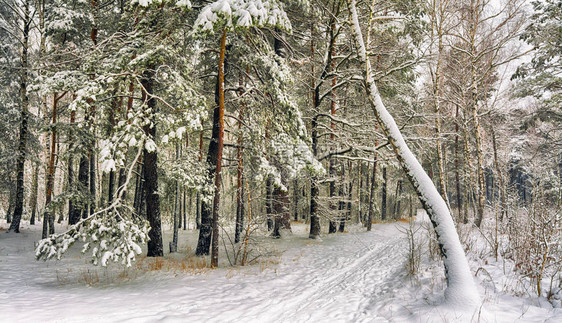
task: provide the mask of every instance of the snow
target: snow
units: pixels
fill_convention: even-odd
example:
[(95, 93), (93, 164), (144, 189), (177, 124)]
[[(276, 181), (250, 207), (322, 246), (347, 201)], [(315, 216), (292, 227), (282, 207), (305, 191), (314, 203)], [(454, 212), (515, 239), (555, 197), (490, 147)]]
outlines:
[(368, 88), (369, 99), (381, 126), (392, 144), (404, 170), (411, 179), (416, 190), (421, 194), (420, 200), (426, 203), (426, 208), (432, 211), (433, 221), (438, 225), (434, 228), (439, 238), (439, 242), (443, 244), (442, 249), (445, 254), (444, 261), (447, 272), (448, 284), (445, 294), (447, 303), (453, 307), (460, 308), (469, 306), (476, 308), (480, 302), (480, 298), (471, 275), (469, 267), (452, 218), (446, 203), (440, 195), (432, 181), (406, 143), (396, 123), (393, 118), (385, 107), (373, 78), (370, 64), (363, 40), (354, 0), (350, 0), (350, 6), (351, 20), (353, 33), (358, 49), (359, 56), (366, 69), (365, 81)]
[[(34, 244), (41, 236), (41, 223), (31, 226), (24, 220), (21, 234), (0, 232), (0, 312), (3, 320), (15, 322), (151, 322), (155, 321), (174, 322), (385, 322), (481, 321), (486, 322), (561, 322), (562, 308), (554, 309), (546, 302), (539, 299), (521, 299), (480, 286), (484, 301), (478, 312), (468, 312), (439, 305), (444, 278), (439, 266), (426, 266), (417, 281), (408, 278), (404, 265), (407, 241), (403, 231), (407, 223), (376, 224), (370, 233), (359, 227), (350, 227), (351, 233), (323, 236), (321, 241), (308, 239), (308, 225), (293, 222), (293, 234), (283, 240), (261, 237), (261, 244), (272, 254), (256, 265), (244, 267), (229, 267), (223, 262), (218, 270), (202, 269), (182, 270), (172, 266), (153, 270), (159, 259), (144, 258), (129, 269), (110, 264), (105, 269), (87, 264), (76, 245), (63, 260), (49, 262), (35, 261), (33, 256)], [(181, 231), (179, 249), (185, 252), (166, 256), (164, 264), (194, 259), (192, 250), (184, 251), (196, 244), (197, 230)], [(170, 233), (164, 235), (166, 245), (171, 239)], [(223, 248), (220, 253), (222, 261), (226, 259)], [(0, 227), (7, 228), (6, 222), (1, 220)]]
[(285, 12), (281, 9), (281, 5), (275, 1), (250, 0), (217, 0), (202, 9), (195, 23), (195, 29), (204, 32), (209, 32), (220, 25), (229, 30), (233, 30), (239, 28), (248, 28), (252, 26), (261, 27), (271, 26), (280, 28), (289, 31), (291, 30), (291, 24)]

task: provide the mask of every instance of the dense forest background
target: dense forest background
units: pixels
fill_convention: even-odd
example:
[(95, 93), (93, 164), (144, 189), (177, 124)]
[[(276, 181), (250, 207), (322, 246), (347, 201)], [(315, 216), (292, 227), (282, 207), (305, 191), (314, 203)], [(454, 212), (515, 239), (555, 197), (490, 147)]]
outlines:
[[(21, 220), (43, 226), (43, 239), (37, 249), (37, 258), (60, 257), (72, 243), (82, 238), (96, 265), (116, 261), (129, 264), (148, 242), (148, 257), (178, 251), (178, 230), (199, 230), (195, 254), (211, 256), (211, 266), (219, 266), (219, 245), (227, 241), (234, 251), (231, 264), (245, 264), (259, 252), (257, 235), (281, 238), (291, 231), (291, 221), (310, 223), (310, 238), (346, 231), (347, 226), (361, 224), (368, 230), (379, 222), (411, 218), (421, 206), (388, 138), (373, 114), (365, 75), (372, 75), (384, 103), (451, 212), (466, 250), (470, 248), (462, 232), (478, 231), (488, 243), (487, 255), (513, 260), (519, 273), (533, 281), (534, 293), (550, 298), (560, 294), (562, 262), (561, 225), (562, 179), (561, 95), (562, 1), (483, 0), (291, 1), (232, 0), (206, 1), (174, 0), (0, 0), (0, 208), (13, 232), (19, 232)], [(355, 8), (370, 68), (367, 73), (353, 32), (350, 6)], [(163, 246), (162, 229), (174, 231), (171, 244)], [(55, 222), (71, 225), (64, 232), (55, 232)]]

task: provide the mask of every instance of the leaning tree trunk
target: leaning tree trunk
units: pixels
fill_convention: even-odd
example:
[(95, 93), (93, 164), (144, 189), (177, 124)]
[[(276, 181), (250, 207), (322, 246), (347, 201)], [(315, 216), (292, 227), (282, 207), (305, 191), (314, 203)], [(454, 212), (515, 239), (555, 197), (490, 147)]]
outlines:
[[(145, 144), (144, 152), (144, 165), (143, 169), (145, 182), (144, 183), (144, 188), (146, 199), (146, 215), (150, 225), (147, 257), (158, 257), (163, 256), (163, 248), (161, 224), (160, 203), (158, 191), (158, 177), (157, 162), (158, 158), (156, 148), (147, 151)], [(150, 113), (149, 117), (150, 121), (147, 125), (143, 126), (143, 131), (148, 138), (155, 140), (156, 136), (156, 122), (155, 118), (156, 104), (156, 100), (153, 96), (154, 90), (154, 68), (150, 66), (144, 72), (141, 82), (143, 89), (143, 99), (147, 103), (147, 107)]]
[(445, 291), (445, 298), (450, 304), (476, 305), (480, 303), (479, 295), (473, 280), (466, 258), (447, 205), (437, 190), (433, 183), (407, 145), (396, 123), (384, 106), (377, 87), (373, 79), (370, 61), (369, 62), (358, 18), (356, 6), (356, 0), (348, 0), (352, 33), (358, 48), (358, 57), (365, 70), (365, 84), (369, 100), (378, 123), (388, 139), (401, 166), (416, 192), (434, 227), (444, 264), (447, 283), (448, 287)]
[(24, 6), (24, 15), (22, 48), (21, 65), (20, 90), (20, 98), (21, 102), (19, 138), (17, 154), (16, 173), (16, 194), (14, 211), (9, 230), (18, 233), (23, 210), (24, 198), (24, 180), (26, 153), (26, 148), (28, 132), (28, 127), (27, 125), (28, 119), (29, 99), (27, 94), (28, 72), (28, 49), (30, 33), (30, 0), (26, 0)]

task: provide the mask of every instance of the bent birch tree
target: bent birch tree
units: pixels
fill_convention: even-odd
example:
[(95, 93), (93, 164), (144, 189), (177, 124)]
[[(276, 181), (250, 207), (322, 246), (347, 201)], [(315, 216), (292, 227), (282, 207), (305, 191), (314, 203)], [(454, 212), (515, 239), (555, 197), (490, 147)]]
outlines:
[(356, 0), (347, 0), (350, 15), (349, 16), (352, 35), (356, 43), (359, 61), (364, 67), (364, 85), (377, 122), (391, 145), (403, 170), (414, 188), (423, 206), (427, 213), (434, 228), (443, 260), (447, 285), (445, 292), (445, 302), (451, 305), (476, 305), (480, 304), (480, 298), (473, 279), (449, 210), (445, 202), (415, 156), (408, 147), (395, 121), (385, 107), (375, 83), (358, 19)]

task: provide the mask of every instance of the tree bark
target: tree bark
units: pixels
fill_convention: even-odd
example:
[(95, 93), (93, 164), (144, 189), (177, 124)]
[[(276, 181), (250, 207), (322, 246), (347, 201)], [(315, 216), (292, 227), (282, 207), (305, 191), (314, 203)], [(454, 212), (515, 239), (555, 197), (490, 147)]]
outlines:
[[(212, 135), (209, 144), (206, 162), (208, 166), (207, 171), (207, 175), (209, 183), (214, 183), (216, 189), (216, 174), (219, 157), (219, 138), (221, 131), (221, 113), (220, 109), (221, 93), (221, 87), (223, 90), (223, 100), (224, 98), (224, 73), (221, 78), (217, 75), (215, 87), (215, 101), (216, 105), (213, 114), (213, 122)], [(201, 224), (196, 252), (198, 256), (209, 254), (211, 248), (213, 224), (213, 210), (214, 200), (212, 205), (205, 199), (201, 199)], [(226, 48), (222, 59), (219, 51), (219, 74), (223, 69), (227, 61)], [(221, 37), (221, 47), (222, 45), (222, 35)], [(224, 114), (224, 110), (221, 112)]]
[(294, 221), (298, 221), (298, 201), (299, 191), (298, 186), (299, 188), (298, 180), (296, 177), (293, 181), (293, 215)]
[[(432, 15), (432, 34), (435, 30), (437, 34), (438, 43), (437, 54), (437, 60), (433, 78), (433, 104), (435, 116), (436, 146), (439, 177), (439, 183), (441, 190), (441, 196), (449, 207), (450, 208), (447, 192), (447, 186), (445, 169), (444, 164), (444, 159), (441, 140), (441, 117), (440, 113), (441, 99), (441, 78), (442, 56), (444, 51), (443, 38), (444, 33), (443, 26), (443, 15), (447, 2), (443, 3), (439, 2), (438, 7), (434, 4)], [(439, 15), (434, 11), (439, 10)]]
[(382, 169), (382, 174), (383, 178), (382, 185), (382, 189), (381, 208), (381, 220), (385, 222), (387, 215), (387, 169), (385, 165)]
[(401, 218), (401, 197), (403, 188), (403, 184), (402, 180), (399, 179), (397, 182), (395, 198), (394, 211), (394, 218), (397, 219)]
[[(375, 150), (374, 157), (373, 168), (371, 177), (371, 181), (369, 199), (369, 206), (367, 220), (367, 231), (371, 231), (374, 212), (374, 203), (376, 191), (375, 189), (376, 187), (376, 174), (377, 166), (378, 154)], [(376, 148), (376, 144), (375, 142), (375, 146)], [(367, 180), (368, 182), (368, 177)]]
[[(242, 124), (244, 117), (245, 104), (243, 101), (240, 107), (239, 113), (238, 124), (237, 153), (237, 179), (236, 202), (236, 216), (235, 239), (235, 243), (239, 243), (244, 224), (244, 216), (245, 212), (244, 207), (244, 196), (243, 173), (243, 147), (242, 149), (243, 141)], [(241, 88), (245, 85), (243, 73), (240, 78), (239, 85)], [(240, 95), (244, 95), (244, 91), (240, 91)], [(247, 68), (245, 72), (249, 72), (249, 68)]]
[[(309, 239), (317, 239), (320, 235), (320, 220), (318, 214), (318, 202), (319, 190), (317, 176), (313, 174), (310, 182), (311, 186), (310, 191), (310, 224)], [(313, 113), (316, 113), (317, 101), (315, 80), (314, 77), (314, 58), (315, 54), (314, 37), (314, 23), (310, 23), (311, 37), (311, 41), (310, 45), (311, 55), (311, 76), (312, 74), (311, 83), (311, 101), (313, 109)], [(317, 123), (318, 121), (317, 116), (313, 116), (311, 123), (311, 130), (312, 152), (315, 158), (317, 155), (317, 148), (318, 142), (317, 131)]]
[(457, 202), (458, 216), (459, 223), (462, 219), (463, 209), (462, 200), (462, 196), (460, 188), (460, 172), (459, 141), (460, 137), (459, 128), (459, 107), (460, 106), (456, 105), (455, 138), (455, 171), (456, 193)]
[[(145, 181), (144, 186), (146, 197), (146, 215), (150, 225), (147, 257), (159, 257), (163, 256), (163, 247), (161, 225), (160, 202), (158, 191), (158, 176), (157, 163), (158, 159), (157, 150), (147, 151), (146, 146), (143, 148), (144, 162), (143, 173)], [(147, 105), (150, 115), (149, 114), (150, 123), (142, 127), (146, 137), (156, 140), (156, 121), (155, 117), (156, 111), (156, 100), (153, 96), (154, 90), (154, 66), (149, 66), (144, 72), (141, 80), (141, 84), (143, 88), (143, 98)]]
[[(312, 175), (311, 179), (310, 200), (310, 226), (309, 239), (315, 239), (319, 238), (321, 229), (320, 224), (320, 220), (318, 214), (318, 203), (319, 189), (316, 175)], [(317, 154), (317, 118), (312, 118), (312, 128), (311, 132), (312, 142), (312, 152), (315, 157)], [(314, 99), (314, 92), (313, 97)]]
[[(69, 225), (76, 224), (80, 219), (81, 213), (80, 209), (76, 207), (75, 199), (70, 197), (69, 202), (68, 221)], [(68, 161), (68, 167), (67, 165), (68, 173), (68, 186), (70, 191), (74, 193), (75, 189), (74, 178), (75, 177), (74, 172), (74, 157), (72, 153), (70, 153)], [(69, 150), (72, 150), (74, 146), (73, 139), (74, 139), (72, 133), (70, 133), (68, 138), (69, 142)], [(71, 111), (70, 120), (71, 128), (75, 121), (75, 111)]]
[(30, 14), (30, 0), (24, 1), (23, 18), (23, 33), (22, 48), (21, 65), (20, 88), (20, 98), (21, 102), (19, 138), (18, 143), (16, 170), (16, 194), (13, 218), (8, 231), (12, 231), (18, 233), (23, 212), (24, 198), (24, 180), (26, 153), (26, 149), (28, 133), (28, 119), (29, 99), (27, 94), (28, 76), (28, 48), (29, 44), (31, 19)]
[(62, 97), (57, 97), (56, 92), (53, 96), (53, 100), (51, 122), (51, 135), (50, 148), (49, 161), (46, 179), (46, 198), (44, 215), (43, 220), (43, 228), (42, 237), (43, 239), (47, 238), (48, 234), (54, 234), (54, 210), (51, 206), (55, 175), (55, 165), (56, 143), (56, 127), (55, 129), (56, 122), (57, 106), (58, 100)]
[(268, 175), (266, 181), (266, 199), (265, 203), (267, 222), (267, 227), (268, 231), (272, 231), (274, 227), (273, 214), (273, 180), (272, 175)]
[[(200, 230), (201, 226), (201, 193), (198, 191), (196, 195), (196, 229)], [(200, 132), (199, 145), (199, 155), (198, 159), (200, 163), (202, 159), (203, 143), (203, 131)]]
[(272, 234), (272, 237), (277, 238), (282, 238), (282, 231), (291, 231), (290, 221), (289, 200), (288, 191), (283, 190), (275, 184), (272, 193), (273, 199), (272, 204), (272, 208), (274, 219), (274, 226)]
[(504, 220), (502, 219), (507, 216), (507, 205), (505, 187), (504, 180), (499, 161), (497, 150), (496, 137), (496, 133), (492, 127), (492, 133), (491, 131), (493, 143), (494, 157), (494, 161), (496, 173), (498, 178), (498, 182), (501, 205), (500, 222)]
[(218, 257), (219, 249), (218, 244), (219, 234), (218, 223), (220, 203), (221, 175), (223, 146), (224, 126), (225, 99), (224, 80), (226, 41), (226, 29), (223, 29), (220, 43), (218, 76), (219, 112), (219, 128), (217, 148), (217, 156), (215, 176), (215, 189), (213, 203), (212, 235), (211, 263), (211, 267), (214, 268), (218, 267)]
[(6, 219), (7, 223), (12, 223), (12, 218), (13, 212), (15, 208), (16, 192), (16, 190), (13, 184), (14, 184), (13, 180), (10, 181), (12, 186), (10, 189), (9, 196), (9, 203), (8, 210), (6, 214)]

